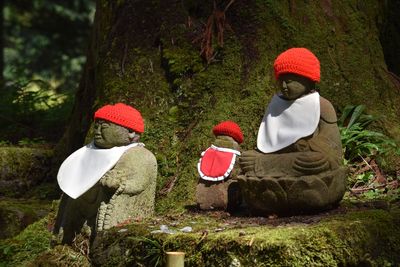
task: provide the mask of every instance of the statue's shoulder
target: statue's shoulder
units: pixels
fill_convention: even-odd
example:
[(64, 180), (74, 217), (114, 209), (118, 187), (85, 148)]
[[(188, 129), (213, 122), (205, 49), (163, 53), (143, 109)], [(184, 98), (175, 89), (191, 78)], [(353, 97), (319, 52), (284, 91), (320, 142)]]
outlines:
[(334, 108), (330, 101), (321, 96), (320, 97), (320, 115), (323, 120), (329, 123), (336, 123), (337, 121), (337, 116)]
[(145, 163), (153, 164), (157, 164), (156, 161), (154, 154), (143, 146), (136, 146), (129, 149), (124, 153), (124, 157), (128, 158), (131, 160), (139, 161)]

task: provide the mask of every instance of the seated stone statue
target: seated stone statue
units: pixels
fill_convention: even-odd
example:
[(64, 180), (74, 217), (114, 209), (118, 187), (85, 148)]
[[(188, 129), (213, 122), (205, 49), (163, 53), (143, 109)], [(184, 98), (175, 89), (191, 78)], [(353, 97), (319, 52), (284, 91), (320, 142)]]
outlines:
[(256, 214), (294, 214), (315, 212), (332, 207), (341, 200), (345, 191), (347, 169), (341, 165), (342, 157), (342, 148), (335, 110), (329, 101), (319, 95), (315, 88), (315, 83), (320, 81), (320, 62), (312, 52), (304, 48), (293, 48), (284, 52), (277, 57), (274, 63), (275, 76), (280, 85), (281, 92), (273, 97), (267, 109), (260, 126), (257, 138), (257, 150), (243, 152), (240, 161), (243, 175), (238, 178), (244, 198), (251, 211)]
[(76, 235), (87, 229), (92, 241), (97, 232), (137, 218), (153, 215), (156, 184), (157, 168), (157, 163), (153, 154), (145, 148), (143, 144), (139, 142), (140, 134), (144, 132), (144, 123), (139, 111), (128, 105), (119, 103), (114, 105), (106, 105), (95, 112), (94, 141), (71, 154), (62, 164), (59, 170), (57, 178), (60, 187), (64, 192), (58, 211), (54, 233), (61, 235), (63, 243), (71, 243)]
[(243, 141), (243, 135), (239, 126), (234, 121), (225, 121), (220, 123), (213, 128), (213, 132), (216, 137), (212, 145), (207, 150), (203, 152), (198, 164), (199, 179), (196, 189), (196, 201), (201, 210), (207, 210), (219, 209), (231, 211), (236, 208), (240, 203), (240, 197), (239, 186), (236, 179), (238, 172), (238, 167), (236, 163), (237, 156), (240, 155), (240, 145)]

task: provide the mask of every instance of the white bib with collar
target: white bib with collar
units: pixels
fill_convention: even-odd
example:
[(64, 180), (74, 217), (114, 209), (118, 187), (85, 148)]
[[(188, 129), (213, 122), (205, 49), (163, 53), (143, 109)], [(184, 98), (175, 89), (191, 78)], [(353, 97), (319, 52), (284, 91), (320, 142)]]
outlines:
[(121, 146), (105, 149), (97, 148), (92, 142), (73, 153), (66, 159), (64, 161), (60, 167), (57, 177), (58, 183), (63, 192), (72, 198), (75, 199), (82, 195), (97, 183), (106, 172), (113, 168), (125, 151), (136, 146), (143, 146), (143, 143), (135, 143), (125, 146)]
[(265, 153), (269, 153), (277, 151), (294, 143), (301, 138), (311, 135), (316, 129), (318, 125), (320, 117), (320, 95), (316, 92), (304, 96), (295, 100), (284, 100), (276, 94), (272, 99), (263, 118), (258, 132), (257, 141), (257, 146), (259, 150)]

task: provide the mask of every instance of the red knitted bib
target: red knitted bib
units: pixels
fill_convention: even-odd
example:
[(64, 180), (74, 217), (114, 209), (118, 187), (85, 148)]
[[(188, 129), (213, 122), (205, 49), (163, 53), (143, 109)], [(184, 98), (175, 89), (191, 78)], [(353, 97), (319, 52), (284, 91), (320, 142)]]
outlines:
[(202, 179), (210, 181), (221, 181), (228, 177), (232, 170), (234, 166), (236, 160), (236, 156), (241, 154), (239, 151), (232, 149), (217, 147), (213, 145), (203, 152), (198, 164), (198, 171)]

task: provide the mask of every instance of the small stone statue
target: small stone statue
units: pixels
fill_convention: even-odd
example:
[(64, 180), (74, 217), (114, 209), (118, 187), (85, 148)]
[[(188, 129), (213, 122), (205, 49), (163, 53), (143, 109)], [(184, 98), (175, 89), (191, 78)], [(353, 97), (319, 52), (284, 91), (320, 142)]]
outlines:
[(281, 92), (273, 97), (267, 109), (260, 126), (257, 138), (257, 150), (244, 151), (239, 161), (244, 175), (238, 178), (244, 198), (253, 214), (294, 214), (315, 212), (332, 207), (341, 200), (345, 191), (347, 169), (341, 165), (342, 159), (342, 148), (335, 110), (330, 102), (319, 95), (315, 88), (315, 83), (320, 81), (320, 64), (318, 58), (310, 51), (304, 48), (292, 48), (279, 55), (274, 62), (274, 68), (275, 76), (280, 85)]
[(126, 223), (133, 219), (153, 215), (156, 184), (157, 168), (157, 163), (153, 154), (145, 148), (143, 144), (139, 142), (140, 134), (144, 132), (144, 123), (140, 112), (128, 105), (119, 103), (114, 105), (107, 105), (96, 111), (94, 117), (95, 121), (94, 140), (89, 144), (74, 152), (62, 163), (57, 177), (60, 187), (64, 192), (58, 211), (54, 232), (56, 234), (62, 235), (62, 243), (71, 243), (76, 235), (87, 229), (92, 241), (98, 231), (108, 229), (121, 223)]
[(240, 148), (239, 144), (243, 142), (243, 135), (239, 126), (232, 121), (225, 121), (220, 123), (213, 128), (213, 132), (216, 137), (213, 144), (207, 150), (202, 153), (202, 156), (198, 164), (198, 171), (200, 176), (196, 190), (196, 200), (201, 210), (211, 210), (215, 209), (232, 210), (240, 204), (240, 199), (239, 186), (236, 179), (239, 170), (235, 164), (237, 156), (240, 155)]

